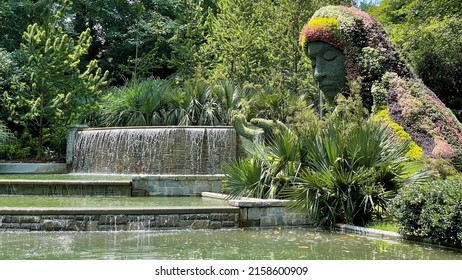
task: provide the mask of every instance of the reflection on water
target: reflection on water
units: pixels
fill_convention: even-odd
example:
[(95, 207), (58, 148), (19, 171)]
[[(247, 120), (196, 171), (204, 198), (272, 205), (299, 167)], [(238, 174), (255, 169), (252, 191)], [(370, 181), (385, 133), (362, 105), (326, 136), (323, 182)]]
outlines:
[(293, 259), (346, 260), (350, 259), (365, 260), (385, 259), (399, 260), (403, 259), (416, 260), (462, 259), (462, 251), (434, 246), (367, 238), (360, 236), (334, 233), (310, 229), (297, 228), (299, 229), (276, 229), (177, 231), (95, 232), (50, 232), (22, 233), (4, 232), (0, 234), (0, 259), (216, 259), (220, 260), (235, 259)]

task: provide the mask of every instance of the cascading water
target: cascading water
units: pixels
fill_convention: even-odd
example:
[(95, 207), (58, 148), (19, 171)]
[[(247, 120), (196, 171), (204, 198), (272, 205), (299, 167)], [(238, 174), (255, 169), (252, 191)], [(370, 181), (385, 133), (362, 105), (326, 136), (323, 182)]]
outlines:
[(75, 173), (133, 174), (182, 174), (186, 175), (205, 174), (220, 174), (222, 164), (237, 159), (237, 137), (234, 129), (229, 127), (144, 127), (142, 128), (85, 129), (77, 131), (73, 147), (73, 153), (71, 171)]

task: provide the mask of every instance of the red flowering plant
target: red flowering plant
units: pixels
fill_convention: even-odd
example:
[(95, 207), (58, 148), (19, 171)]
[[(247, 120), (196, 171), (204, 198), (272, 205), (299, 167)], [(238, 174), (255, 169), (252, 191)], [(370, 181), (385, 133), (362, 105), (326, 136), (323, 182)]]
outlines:
[(301, 32), (299, 42), (305, 54), (310, 42), (321, 41), (332, 45), (345, 54), (345, 65), (348, 80), (359, 85), (359, 89), (364, 105), (374, 116), (382, 116), (382, 121), (389, 122), (397, 135), (404, 139), (411, 138), (418, 148), (412, 151), (413, 158), (419, 158), (419, 154), (435, 158), (456, 158), (462, 154), (462, 126), (451, 111), (441, 102), (435, 94), (422, 83), (413, 73), (410, 67), (394, 48), (380, 24), (368, 14), (353, 7), (335, 6), (325, 6), (317, 11), (304, 27)]

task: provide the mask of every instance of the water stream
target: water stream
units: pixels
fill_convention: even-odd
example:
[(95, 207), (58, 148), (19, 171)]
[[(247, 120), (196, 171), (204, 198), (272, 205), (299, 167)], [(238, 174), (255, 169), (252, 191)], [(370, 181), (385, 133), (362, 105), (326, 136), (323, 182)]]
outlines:
[(149, 127), (151, 128), (95, 129), (83, 130), (78, 132), (75, 139), (72, 166), (72, 172), (81, 173), (126, 174), (222, 174), (221, 168), (222, 162), (228, 162), (236, 158), (236, 134), (233, 128), (219, 127)]

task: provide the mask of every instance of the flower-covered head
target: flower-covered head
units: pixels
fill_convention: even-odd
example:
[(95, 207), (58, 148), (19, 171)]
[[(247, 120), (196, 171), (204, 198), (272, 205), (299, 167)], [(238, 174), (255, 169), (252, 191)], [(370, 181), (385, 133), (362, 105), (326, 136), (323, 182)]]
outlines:
[(391, 47), (391, 43), (383, 30), (376, 20), (364, 12), (352, 7), (338, 6), (326, 6), (317, 11), (303, 28), (300, 34), (299, 42), (305, 54), (309, 51), (309, 44), (315, 42), (323, 42), (332, 45), (344, 54), (347, 77), (348, 81), (359, 81), (361, 84), (361, 93), (366, 106), (370, 108), (372, 104), (371, 88), (374, 81), (380, 80), (383, 74), (388, 71), (396, 73), (401, 76), (406, 76), (410, 75), (410, 71), (400, 59), (396, 51)]

